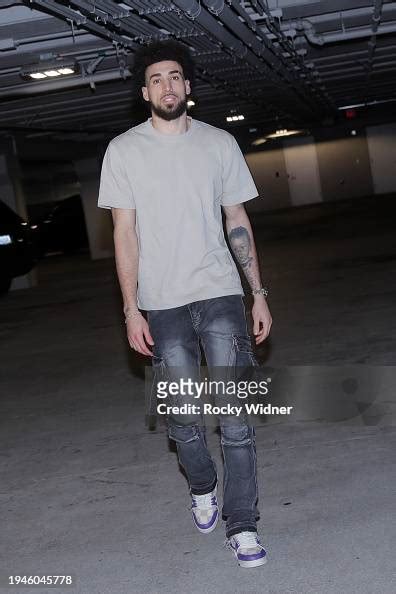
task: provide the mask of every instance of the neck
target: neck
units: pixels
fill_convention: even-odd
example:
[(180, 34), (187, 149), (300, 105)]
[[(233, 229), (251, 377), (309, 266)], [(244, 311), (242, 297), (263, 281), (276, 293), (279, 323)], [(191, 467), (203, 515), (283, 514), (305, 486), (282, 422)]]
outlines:
[(187, 113), (185, 112), (178, 118), (174, 120), (168, 121), (161, 118), (152, 112), (152, 124), (155, 129), (162, 133), (172, 135), (182, 134), (186, 132), (191, 124), (190, 120), (187, 116)]

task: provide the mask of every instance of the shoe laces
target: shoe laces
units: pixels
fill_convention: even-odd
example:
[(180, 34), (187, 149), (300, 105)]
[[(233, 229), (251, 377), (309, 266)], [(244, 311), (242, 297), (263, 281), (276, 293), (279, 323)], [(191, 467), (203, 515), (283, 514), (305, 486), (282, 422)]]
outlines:
[(212, 507), (213, 505), (212, 499), (215, 497), (215, 494), (216, 493), (212, 492), (207, 494), (201, 495), (197, 495), (193, 494), (192, 496), (193, 502), (197, 502), (196, 503), (197, 508), (204, 509), (208, 509)]
[[(238, 548), (240, 547), (245, 548), (249, 548), (258, 547), (263, 548), (258, 539), (256, 532), (244, 531), (234, 535), (234, 537), (238, 544)], [(230, 542), (232, 537), (225, 542), (225, 544), (230, 546)]]

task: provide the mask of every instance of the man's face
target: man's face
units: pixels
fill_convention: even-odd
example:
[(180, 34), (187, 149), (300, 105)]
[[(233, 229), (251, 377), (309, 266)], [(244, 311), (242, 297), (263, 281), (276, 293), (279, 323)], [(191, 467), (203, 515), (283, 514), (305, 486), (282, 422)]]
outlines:
[(239, 262), (244, 263), (249, 258), (250, 242), (246, 239), (241, 237), (233, 238), (232, 246), (236, 256)]
[(190, 94), (190, 82), (184, 79), (183, 70), (179, 63), (174, 61), (162, 61), (151, 65), (146, 69), (145, 78), (146, 86), (142, 87), (143, 98), (150, 103), (151, 109), (157, 116), (165, 120), (170, 121), (178, 118), (186, 111), (187, 103), (186, 97)]

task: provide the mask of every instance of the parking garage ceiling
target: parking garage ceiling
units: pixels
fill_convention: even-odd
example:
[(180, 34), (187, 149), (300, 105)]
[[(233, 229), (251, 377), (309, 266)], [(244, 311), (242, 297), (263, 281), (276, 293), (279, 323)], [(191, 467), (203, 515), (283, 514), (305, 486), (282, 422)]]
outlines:
[[(107, 133), (113, 135), (148, 117), (133, 91), (133, 58), (139, 45), (155, 40), (171, 38), (180, 40), (192, 49), (198, 71), (193, 96), (196, 104), (191, 109), (194, 117), (224, 128), (246, 128), (253, 126), (269, 131), (280, 127), (296, 128), (334, 124), (345, 116), (347, 106), (357, 106), (356, 111), (376, 121), (394, 118), (396, 102), (396, 2), (381, 0), (261, 0), (241, 2), (234, 0), (182, 0), (166, 1), (126, 0), (119, 2), (108, 0), (13, 0), (0, 0), (0, 130), (46, 135)], [(41, 63), (62, 63), (75, 62), (77, 73), (63, 76), (34, 80), (22, 75)], [(227, 123), (225, 118), (241, 114), (245, 119)]]

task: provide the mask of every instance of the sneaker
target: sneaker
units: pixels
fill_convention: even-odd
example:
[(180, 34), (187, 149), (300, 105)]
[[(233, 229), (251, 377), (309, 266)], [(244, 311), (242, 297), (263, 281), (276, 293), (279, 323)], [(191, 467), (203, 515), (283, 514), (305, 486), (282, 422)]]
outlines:
[(225, 546), (230, 549), (232, 549), (238, 561), (239, 566), (244, 567), (256, 567), (265, 564), (267, 560), (265, 548), (261, 544), (258, 537), (257, 532), (243, 531), (232, 536), (226, 541)]
[(192, 494), (192, 503), (191, 508), (194, 524), (201, 533), (208, 533), (214, 530), (218, 521), (218, 506), (216, 494), (218, 488), (216, 488), (208, 494), (200, 495)]

